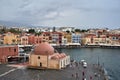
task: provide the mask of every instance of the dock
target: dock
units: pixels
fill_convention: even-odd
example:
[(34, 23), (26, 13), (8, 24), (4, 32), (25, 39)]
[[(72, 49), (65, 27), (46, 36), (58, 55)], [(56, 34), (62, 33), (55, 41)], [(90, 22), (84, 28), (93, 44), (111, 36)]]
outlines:
[[(72, 62), (70, 65), (63, 69), (58, 70), (42, 69), (36, 69), (20, 68), (13, 67), (7, 66), (10, 64), (2, 65), (4, 64), (0, 64), (0, 75), (2, 75), (7, 72), (9, 72), (9, 73), (5, 75), (0, 77), (0, 80), (82, 80), (86, 78), (86, 80), (109, 80), (106, 77), (106, 76), (101, 68), (97, 67), (99, 66), (95, 64), (89, 64), (88, 63), (87, 68), (84, 68), (80, 62)], [(16, 70), (12, 71), (10, 70), (14, 69)]]

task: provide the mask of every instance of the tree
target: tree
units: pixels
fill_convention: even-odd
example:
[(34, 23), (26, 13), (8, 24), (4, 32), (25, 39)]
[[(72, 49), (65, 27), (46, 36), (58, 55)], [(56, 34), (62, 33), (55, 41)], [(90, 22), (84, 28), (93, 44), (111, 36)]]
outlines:
[(41, 35), (41, 32), (37, 32), (39, 33), (35, 33), (35, 35), (39, 35), (37, 36)]
[(87, 30), (82, 29), (81, 32), (85, 32), (89, 31), (89, 29)]
[(1, 29), (0, 30), (0, 34), (2, 34), (7, 32), (9, 31), (5, 28)]
[(75, 29), (75, 32), (81, 32), (81, 30), (79, 29)]
[(9, 31), (9, 32), (18, 34), (22, 32), (18, 30), (20, 29), (18, 29), (10, 28)]
[(70, 31), (68, 30), (65, 32), (70, 33)]
[(28, 33), (35, 33), (35, 30), (33, 29), (29, 29)]

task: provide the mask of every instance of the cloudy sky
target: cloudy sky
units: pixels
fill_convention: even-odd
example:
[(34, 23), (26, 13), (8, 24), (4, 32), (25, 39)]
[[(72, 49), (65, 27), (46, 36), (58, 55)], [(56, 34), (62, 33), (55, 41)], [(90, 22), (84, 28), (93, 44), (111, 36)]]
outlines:
[(9, 21), (21, 23), (26, 24), (31, 24), (37, 26), (41, 25), (46, 26), (70, 26), (82, 28), (103, 28), (107, 27), (108, 28), (120, 28), (120, 0), (0, 0), (0, 20), (5, 21)]

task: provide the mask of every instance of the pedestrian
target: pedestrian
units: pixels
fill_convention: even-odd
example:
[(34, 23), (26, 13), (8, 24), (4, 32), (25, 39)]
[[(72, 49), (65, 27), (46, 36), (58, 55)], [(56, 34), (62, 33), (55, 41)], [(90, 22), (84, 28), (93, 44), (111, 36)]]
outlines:
[(83, 76), (85, 75), (84, 71), (82, 72)]
[(84, 78), (81, 79), (84, 80)]
[(79, 78), (78, 73), (76, 73), (76, 80), (80, 79)]
[(72, 76), (73, 77), (74, 77), (73, 73)]
[(79, 63), (80, 64), (81, 64), (80, 60)]
[(92, 76), (90, 76), (90, 80), (92, 80)]
[(78, 67), (78, 63), (77, 62), (75, 63), (76, 67)]

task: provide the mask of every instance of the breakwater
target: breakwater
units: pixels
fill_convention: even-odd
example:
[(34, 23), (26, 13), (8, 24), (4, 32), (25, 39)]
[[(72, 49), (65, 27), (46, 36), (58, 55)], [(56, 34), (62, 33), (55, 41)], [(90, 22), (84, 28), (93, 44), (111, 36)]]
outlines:
[(120, 45), (66, 45), (68, 46), (64, 45), (59, 45), (57, 46), (52, 46), (55, 48), (62, 48), (60, 49), (69, 48), (67, 49), (72, 48), (120, 48)]

